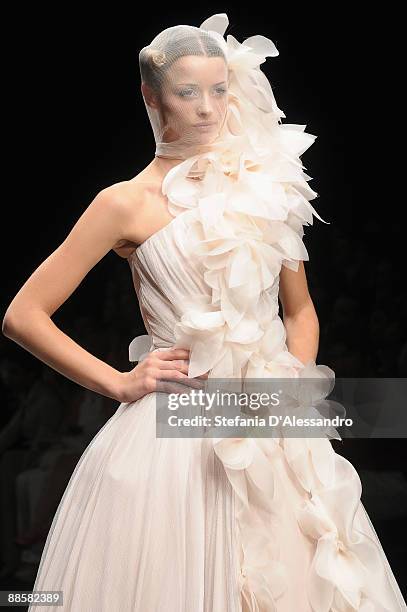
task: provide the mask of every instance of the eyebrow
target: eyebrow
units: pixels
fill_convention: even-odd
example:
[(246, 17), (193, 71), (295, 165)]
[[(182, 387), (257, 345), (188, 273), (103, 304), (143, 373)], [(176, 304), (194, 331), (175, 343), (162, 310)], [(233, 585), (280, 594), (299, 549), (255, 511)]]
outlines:
[[(191, 86), (195, 86), (199, 84), (195, 83), (177, 83), (177, 85)], [(214, 85), (220, 85), (226, 83), (225, 79), (224, 81), (219, 82)]]

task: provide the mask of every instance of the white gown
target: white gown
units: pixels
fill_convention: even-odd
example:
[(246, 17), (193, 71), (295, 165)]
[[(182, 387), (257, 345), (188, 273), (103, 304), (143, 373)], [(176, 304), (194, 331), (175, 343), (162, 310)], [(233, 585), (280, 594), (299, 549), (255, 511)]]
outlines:
[[(302, 439), (247, 439), (238, 441), (238, 459), (228, 443), (217, 453), (213, 438), (156, 438), (154, 392), (134, 402), (122, 403), (85, 450), (74, 471), (56, 513), (44, 549), (34, 590), (63, 590), (64, 607), (30, 606), (30, 610), (98, 612), (348, 612), (398, 612), (407, 608), (376, 533), (361, 502), (361, 482), (355, 469), (346, 459), (334, 452), (328, 438), (314, 445)], [(191, 249), (193, 233), (198, 231), (196, 208), (186, 209), (134, 251), (129, 261), (143, 318), (149, 335), (136, 338), (129, 347), (133, 361), (150, 349), (163, 350), (175, 344), (174, 329), (193, 332), (186, 310), (193, 304), (208, 304), (211, 290), (203, 277), (202, 262)], [(275, 336), (274, 357), (267, 365), (274, 365), (277, 377), (283, 367), (294, 376), (297, 360), (288, 352), (278, 313), (278, 273), (268, 292), (268, 313)], [(279, 231), (278, 240), (285, 244), (292, 232), (287, 224), (287, 233)], [(195, 367), (211, 358), (203, 353), (194, 359)], [(211, 337), (211, 347), (216, 340), (216, 326), (204, 332)], [(195, 328), (199, 329), (199, 310), (195, 312)], [(245, 489), (247, 506), (240, 497)], [(222, 363), (229, 362), (225, 352)]]

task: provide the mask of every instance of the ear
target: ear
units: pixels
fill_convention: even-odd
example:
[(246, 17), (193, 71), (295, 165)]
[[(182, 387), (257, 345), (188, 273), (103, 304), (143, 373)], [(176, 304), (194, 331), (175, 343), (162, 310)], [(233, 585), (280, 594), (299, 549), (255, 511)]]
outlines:
[(143, 82), (141, 85), (141, 89), (142, 93), (147, 105), (153, 108), (157, 108), (159, 107), (157, 94), (156, 94), (150, 86)]

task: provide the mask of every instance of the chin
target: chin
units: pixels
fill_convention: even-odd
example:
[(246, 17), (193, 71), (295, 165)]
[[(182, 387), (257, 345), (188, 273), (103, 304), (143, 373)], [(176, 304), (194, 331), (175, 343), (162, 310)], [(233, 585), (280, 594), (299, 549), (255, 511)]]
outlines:
[(210, 144), (214, 142), (218, 137), (219, 136), (219, 132), (217, 129), (213, 129), (212, 131), (202, 135), (198, 142), (201, 144)]

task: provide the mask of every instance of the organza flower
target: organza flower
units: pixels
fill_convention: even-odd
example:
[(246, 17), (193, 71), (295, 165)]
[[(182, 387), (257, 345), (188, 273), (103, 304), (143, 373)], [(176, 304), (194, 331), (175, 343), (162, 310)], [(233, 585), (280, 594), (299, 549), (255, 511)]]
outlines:
[(277, 57), (279, 53), (274, 43), (269, 39), (261, 35), (257, 35), (247, 38), (241, 44), (233, 35), (228, 35), (225, 42), (223, 36), (229, 24), (227, 14), (223, 13), (214, 15), (201, 23), (200, 28), (210, 32), (224, 51), (231, 77), (230, 86), (231, 94), (235, 93), (234, 87), (246, 92), (250, 92), (253, 104), (266, 112), (278, 112), (283, 116), (285, 115), (277, 106), (269, 81), (258, 67), (269, 57)]

